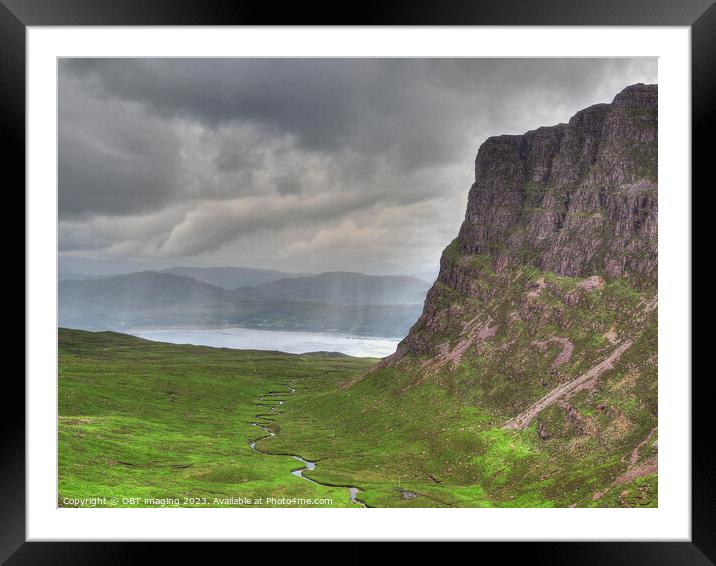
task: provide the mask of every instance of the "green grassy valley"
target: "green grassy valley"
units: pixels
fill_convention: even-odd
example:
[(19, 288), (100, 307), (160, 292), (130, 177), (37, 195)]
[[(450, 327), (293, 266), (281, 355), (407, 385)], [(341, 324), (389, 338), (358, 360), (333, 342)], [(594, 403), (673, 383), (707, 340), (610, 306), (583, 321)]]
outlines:
[[(227, 350), (156, 343), (112, 332), (97, 333), (59, 329), (59, 468), (58, 505), (72, 505), (62, 500), (94, 497), (117, 498), (116, 506), (133, 506), (123, 498), (142, 498), (135, 505), (145, 507), (144, 498), (179, 499), (179, 506), (234, 506), (214, 499), (284, 497), (332, 499), (334, 507), (350, 505), (347, 490), (317, 486), (290, 474), (300, 465), (291, 457), (269, 457), (250, 449), (249, 442), (264, 433), (250, 424), (264, 408), (256, 405), (258, 397), (269, 391), (285, 389), (284, 384), (295, 383), (297, 388), (313, 377), (324, 374), (338, 381), (370, 366), (371, 360), (315, 355), (300, 356), (269, 352)], [(293, 411), (287, 403), (288, 416)]]
[[(464, 220), (454, 240), (443, 251), (434, 285), (413, 278), (328, 272), (313, 276), (286, 278), (231, 290), (179, 274), (144, 272), (87, 281), (63, 281), (60, 286), (60, 324), (91, 329), (118, 329), (165, 324), (314, 330), (402, 338), (394, 353), (380, 360), (333, 353), (293, 354), (162, 344), (111, 332), (59, 330), (59, 506), (84, 505), (88, 497), (108, 506), (163, 506), (508, 507), (657, 507), (658, 501), (658, 282), (657, 85), (637, 83), (623, 89), (610, 103), (595, 104), (577, 112), (569, 121), (515, 135), (489, 136), (478, 150)], [(278, 339), (264, 339), (255, 346), (277, 348)], [(349, 350), (374, 354), (393, 350), (381, 350)], [(292, 351), (310, 351), (305, 342)]]
[[(97, 333), (59, 329), (59, 506), (77, 506), (82, 498), (107, 498), (100, 506), (288, 506), (375, 507), (608, 506), (652, 506), (656, 504), (656, 474), (648, 474), (615, 483), (629, 466), (619, 462), (622, 452), (611, 454), (579, 441), (579, 435), (564, 430), (561, 442), (541, 442), (534, 424), (525, 430), (505, 430), (503, 416), (480, 407), (461, 387), (447, 389), (434, 379), (416, 383), (409, 372), (388, 368), (365, 376), (378, 360), (326, 354), (294, 355), (262, 351), (245, 351), (162, 344), (110, 332)], [(271, 410), (262, 394), (285, 391), (268, 428), (277, 435), (258, 441), (256, 452), (249, 443), (265, 434), (251, 423)], [(316, 470), (303, 472), (308, 481), (290, 473), (303, 466), (289, 455), (298, 455), (317, 464)], [(644, 442), (636, 457), (640, 463), (652, 456), (652, 447)], [(616, 387), (626, 378), (622, 373), (607, 381), (606, 387)], [(347, 486), (358, 487), (358, 502), (352, 504)], [(573, 442), (562, 442), (572, 433)]]

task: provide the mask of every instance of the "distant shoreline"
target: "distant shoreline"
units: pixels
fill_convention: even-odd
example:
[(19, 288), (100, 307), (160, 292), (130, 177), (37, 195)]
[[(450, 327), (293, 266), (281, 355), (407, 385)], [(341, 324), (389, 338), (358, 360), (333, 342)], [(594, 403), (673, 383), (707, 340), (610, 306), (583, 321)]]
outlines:
[(396, 337), (371, 337), (342, 332), (321, 332), (261, 329), (241, 327), (206, 328), (196, 327), (128, 328), (123, 333), (152, 341), (176, 344), (188, 344), (221, 348), (277, 351), (294, 354), (301, 354), (321, 352), (334, 352), (355, 357), (372, 357), (381, 358), (393, 353), (400, 339)]

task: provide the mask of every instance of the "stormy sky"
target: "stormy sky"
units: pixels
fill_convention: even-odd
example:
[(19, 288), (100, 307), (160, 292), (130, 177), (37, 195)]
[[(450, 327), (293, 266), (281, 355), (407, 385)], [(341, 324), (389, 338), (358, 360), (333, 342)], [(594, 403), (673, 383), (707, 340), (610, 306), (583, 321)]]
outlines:
[(657, 83), (657, 59), (62, 59), (59, 64), (59, 239), (60, 255), (117, 260), (138, 259), (150, 267), (177, 265), (239, 265), (299, 271), (351, 270), (377, 274), (434, 272), (441, 250), (455, 236), (462, 221), (477, 148), (488, 136), (519, 132), (567, 121), (574, 112), (593, 103), (608, 102), (625, 86), (638, 82)]

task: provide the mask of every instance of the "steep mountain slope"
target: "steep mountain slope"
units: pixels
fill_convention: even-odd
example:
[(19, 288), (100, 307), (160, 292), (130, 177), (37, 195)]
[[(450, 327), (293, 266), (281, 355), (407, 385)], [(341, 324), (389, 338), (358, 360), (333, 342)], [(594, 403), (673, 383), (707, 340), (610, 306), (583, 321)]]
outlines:
[[(304, 406), (305, 414), (325, 414), (323, 426), (340, 431), (340, 442), (349, 445), (355, 440), (370, 439), (381, 448), (368, 447), (358, 456), (334, 469), (333, 481), (357, 483), (373, 474), (362, 462), (398, 460), (407, 472), (395, 489), (440, 499), (446, 505), (490, 504), (504, 506), (654, 506), (657, 499), (657, 85), (628, 86), (609, 104), (599, 104), (580, 111), (566, 123), (518, 135), (489, 138), (478, 150), (464, 223), (441, 257), (439, 277), (428, 293), (421, 316), (394, 353), (364, 375), (343, 383), (338, 392)], [(325, 480), (332, 469), (328, 462), (322, 468)], [(287, 430), (278, 443), (292, 441)], [(324, 455), (317, 443), (317, 457)]]
[(633, 85), (617, 95), (612, 104), (595, 105), (576, 114), (567, 124), (535, 130), (522, 136), (501, 136), (488, 139), (481, 147), (476, 158), (475, 181), (469, 193), (466, 217), (458, 236), (442, 254), (439, 278), (428, 294), (422, 316), (387, 364), (393, 364), (408, 354), (422, 358), (425, 371), (458, 367), (465, 354), (498, 345), (481, 364), (492, 360), (509, 374), (511, 384), (543, 376), (538, 369), (525, 366), (517, 351), (521, 351), (533, 361), (535, 352), (560, 350), (560, 356), (552, 362), (553, 374), (563, 374), (616, 349), (618, 344), (643, 339), (646, 330), (656, 319), (657, 247), (657, 89), (655, 85)]
[[(505, 428), (522, 429), (529, 427), (554, 452), (605, 451), (627, 456), (657, 427), (657, 86), (638, 84), (624, 89), (611, 104), (600, 104), (580, 111), (566, 124), (531, 131), (522, 136), (503, 136), (487, 139), (478, 152), (465, 220), (457, 237), (443, 253), (439, 278), (428, 294), (421, 317), (393, 356), (382, 363), (414, 376), (415, 381), (430, 379), (462, 392), (467, 400), (501, 417)], [(654, 455), (643, 471), (654, 471), (657, 461)]]

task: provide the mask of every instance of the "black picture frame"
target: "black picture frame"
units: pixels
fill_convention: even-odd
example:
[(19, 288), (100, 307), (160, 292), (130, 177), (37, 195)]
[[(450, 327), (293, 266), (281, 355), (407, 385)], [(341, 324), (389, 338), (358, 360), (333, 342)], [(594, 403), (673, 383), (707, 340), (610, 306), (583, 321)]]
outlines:
[[(7, 192), (13, 192), (25, 184), (25, 34), (27, 26), (186, 25), (524, 25), (611, 26), (690, 26), (692, 45), (692, 184), (712, 194), (712, 179), (708, 179), (708, 135), (714, 128), (714, 109), (716, 105), (716, 6), (713, 0), (549, 0), (433, 1), (367, 0), (348, 11), (347, 5), (335, 2), (286, 3), (279, 8), (272, 4), (238, 0), (230, 3), (211, 0), (0, 0), (0, 129), (7, 142), (4, 163)], [(510, 548), (498, 547), (499, 554), (512, 560), (526, 559), (531, 564), (714, 564), (716, 560), (716, 489), (711, 475), (714, 467), (712, 403), (707, 391), (710, 372), (692, 378), (692, 542), (583, 542), (491, 543), (493, 551), (496, 544), (510, 544)], [(132, 563), (138, 560), (168, 560), (175, 551), (188, 558), (187, 544), (180, 547), (145, 543), (42, 543), (25, 541), (25, 450), (24, 385), (19, 376), (8, 372), (4, 377), (5, 416), (2, 429), (2, 459), (0, 465), (0, 561), (12, 564)], [(347, 553), (357, 559), (372, 551)], [(693, 344), (707, 340), (694, 332)], [(316, 552), (301, 551), (315, 562)], [(12, 417), (8, 409), (12, 403), (18, 410)], [(688, 379), (692, 376), (669, 376), (675, 379)], [(206, 553), (204, 544), (197, 551)], [(692, 225), (698, 225), (692, 214)]]

